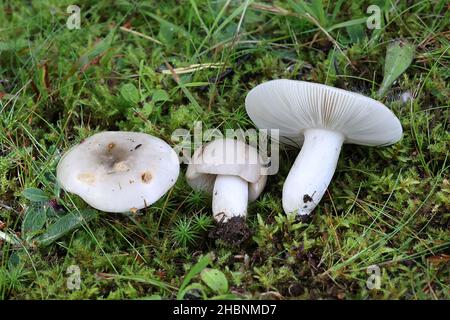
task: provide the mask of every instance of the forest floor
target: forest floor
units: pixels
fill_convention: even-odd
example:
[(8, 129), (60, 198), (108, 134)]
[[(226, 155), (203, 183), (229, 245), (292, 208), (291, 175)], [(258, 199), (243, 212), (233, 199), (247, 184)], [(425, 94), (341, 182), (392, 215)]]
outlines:
[[(29, 1), (0, 1), (0, 232), (10, 241), (0, 240), (0, 299), (156, 299), (193, 298), (316, 299), (449, 299), (450, 196), (449, 165), (449, 14), (446, 1), (372, 1), (380, 8), (381, 26), (370, 30), (363, 18), (369, 17), (367, 1), (270, 1), (263, 3), (251, 1), (80, 1), (80, 30), (66, 27), (68, 1)], [(185, 164), (176, 185), (155, 204), (130, 216), (92, 211), (79, 197), (63, 192), (55, 180), (55, 170), (62, 153), (92, 134), (107, 130), (139, 131), (158, 136), (174, 147), (172, 132), (179, 128), (192, 130), (195, 122), (200, 120), (204, 129), (255, 128), (245, 111), (244, 100), (248, 91), (263, 81), (286, 78), (327, 84), (379, 99), (399, 117), (405, 134), (400, 142), (387, 147), (344, 146), (330, 187), (310, 218), (300, 221), (284, 215), (281, 203), (281, 187), (299, 150), (281, 150), (279, 174), (269, 176), (265, 192), (249, 208), (247, 223), (251, 234), (247, 242), (231, 244), (222, 240), (212, 220), (210, 195), (190, 189), (184, 178)], [(377, 92), (383, 80), (387, 47), (398, 39), (414, 47), (414, 61), (381, 96)]]

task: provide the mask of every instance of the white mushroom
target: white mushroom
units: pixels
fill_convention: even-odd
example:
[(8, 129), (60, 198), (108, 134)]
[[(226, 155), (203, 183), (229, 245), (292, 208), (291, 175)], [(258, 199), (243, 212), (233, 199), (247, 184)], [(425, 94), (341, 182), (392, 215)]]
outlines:
[(194, 189), (206, 191), (213, 194), (212, 208), (214, 218), (219, 222), (226, 222), (233, 217), (246, 217), (248, 203), (256, 200), (264, 188), (267, 178), (264, 167), (256, 149), (239, 140), (227, 139), (217, 139), (204, 145), (195, 151), (191, 161), (186, 172), (186, 178), (189, 185)]
[(321, 199), (325, 192), (335, 171), (342, 144), (349, 143), (372, 146), (388, 145), (400, 141), (402, 134), (402, 128), (399, 120), (385, 105), (366, 96), (321, 84), (281, 79), (266, 82), (252, 89), (248, 94), (245, 101), (247, 113), (258, 128), (271, 129), (280, 129), (280, 135), (285, 143), (300, 145), (304, 141), (303, 146), (288, 175), (283, 187), (283, 208), (286, 213), (294, 212), (300, 215), (309, 215)]
[(175, 183), (179, 174), (179, 160), (174, 150), (162, 140), (147, 134), (134, 132), (118, 132), (108, 131), (93, 135), (71, 149), (62, 157), (57, 168), (57, 180), (66, 191), (77, 194), (91, 206), (99, 210), (107, 212), (125, 212), (138, 210), (150, 205), (162, 197)]

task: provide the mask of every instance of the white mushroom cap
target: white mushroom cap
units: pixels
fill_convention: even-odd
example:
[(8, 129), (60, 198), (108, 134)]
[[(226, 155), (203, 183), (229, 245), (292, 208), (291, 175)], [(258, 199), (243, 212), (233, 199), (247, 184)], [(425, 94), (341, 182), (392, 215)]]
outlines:
[(248, 182), (249, 202), (256, 200), (264, 188), (267, 180), (266, 171), (257, 149), (239, 140), (231, 139), (216, 139), (198, 148), (194, 153), (186, 172), (186, 178), (189, 185), (196, 190), (201, 190), (212, 193), (213, 191), (216, 175), (223, 175), (238, 176)]
[(78, 195), (91, 206), (99, 210), (107, 212), (126, 212), (141, 209), (152, 204), (162, 197), (175, 183), (179, 174), (179, 160), (174, 150), (162, 140), (147, 134), (134, 132), (120, 132), (108, 131), (93, 135), (71, 149), (62, 157), (57, 168), (57, 180), (66, 191), (74, 193)]
[(286, 213), (295, 213), (299, 215), (306, 215), (311, 213), (325, 193), (335, 171), (341, 148), (343, 143), (351, 143), (374, 146), (393, 144), (402, 138), (402, 128), (400, 122), (394, 114), (380, 102), (359, 94), (320, 84), (291, 80), (282, 79), (265, 82), (252, 89), (248, 94), (245, 101), (247, 113), (259, 129), (279, 129), (279, 134), (285, 143), (303, 145), (283, 185), (283, 208)]
[(322, 128), (338, 132), (344, 135), (344, 143), (351, 143), (371, 146), (392, 144), (400, 140), (402, 133), (402, 128), (399, 120), (386, 106), (375, 100), (360, 94), (320, 84), (308, 82), (282, 79), (265, 82), (255, 87), (248, 94), (245, 101), (247, 113), (259, 129), (280, 129), (280, 137), (284, 137), (283, 142), (289, 143), (290, 141), (300, 145), (303, 140), (303, 132), (310, 128)]

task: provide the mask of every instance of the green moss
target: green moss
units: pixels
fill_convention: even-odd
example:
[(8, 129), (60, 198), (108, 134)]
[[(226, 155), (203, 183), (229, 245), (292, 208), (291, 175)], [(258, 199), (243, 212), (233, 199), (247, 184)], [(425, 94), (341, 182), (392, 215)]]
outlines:
[[(199, 253), (214, 253), (209, 266), (223, 271), (233, 292), (242, 292), (241, 298), (267, 298), (266, 290), (289, 298), (388, 299), (449, 299), (448, 264), (450, 206), (449, 159), (448, 69), (444, 60), (449, 45), (443, 34), (448, 28), (448, 11), (427, 1), (409, 7), (403, 2), (380, 1), (385, 21), (380, 30), (356, 30), (358, 37), (352, 37), (345, 27), (328, 32), (340, 45), (346, 58), (315, 25), (294, 15), (277, 14), (249, 7), (238, 36), (233, 43), (241, 12), (234, 2), (222, 12), (223, 1), (197, 1), (199, 17), (189, 2), (159, 1), (147, 3), (83, 1), (80, 31), (65, 28), (67, 1), (38, 1), (26, 6), (17, 1), (0, 4), (0, 218), (6, 231), (20, 231), (25, 210), (30, 204), (21, 194), (25, 187), (39, 188), (65, 205), (65, 211), (86, 208), (82, 199), (59, 192), (54, 175), (59, 156), (71, 146), (97, 131), (108, 130), (134, 130), (154, 134), (173, 144), (171, 133), (178, 128), (193, 130), (194, 121), (202, 121), (204, 129), (254, 128), (244, 109), (245, 94), (261, 81), (284, 77), (324, 83), (374, 96), (382, 80), (386, 46), (392, 40), (402, 36), (416, 46), (415, 60), (393, 85), (384, 101), (400, 119), (404, 130), (403, 140), (392, 146), (380, 148), (345, 145), (328, 192), (310, 218), (302, 222), (285, 216), (281, 204), (281, 188), (298, 151), (282, 151), (280, 172), (269, 178), (264, 194), (249, 207), (248, 226), (253, 233), (250, 241), (242, 247), (231, 248), (209, 237), (211, 223), (211, 196), (190, 190), (182, 174), (172, 190), (140, 215), (128, 217), (103, 213), (84, 227), (74, 231), (47, 247), (18, 250), (3, 243), (0, 247), (0, 297), (4, 299), (94, 299), (175, 298), (184, 276), (197, 261)], [(333, 16), (334, 2), (324, 1), (328, 14), (327, 27), (366, 15), (367, 2), (363, 1), (346, 2)], [(223, 68), (201, 70), (175, 78), (162, 72), (167, 62), (176, 68), (209, 63), (223, 63)], [(68, 290), (66, 270), (71, 265), (79, 265), (81, 272), (81, 290)], [(380, 266), (381, 289), (367, 290), (368, 268), (371, 264)], [(180, 222), (189, 226), (195, 237), (181, 246)], [(114, 28), (132, 22), (131, 28), (157, 40), (151, 40)], [(414, 100), (400, 101), (403, 92), (410, 92)], [(278, 5), (293, 14), (294, 7), (278, 1)], [(133, 97), (121, 91), (124, 87), (133, 88)], [(191, 281), (201, 283), (200, 276)], [(111, 278), (110, 273), (124, 278)]]

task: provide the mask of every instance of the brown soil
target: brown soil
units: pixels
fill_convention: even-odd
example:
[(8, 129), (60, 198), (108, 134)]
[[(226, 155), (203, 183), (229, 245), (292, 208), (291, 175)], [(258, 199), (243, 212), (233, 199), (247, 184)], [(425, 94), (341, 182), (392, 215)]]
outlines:
[(250, 238), (251, 233), (246, 223), (245, 218), (241, 217), (234, 217), (225, 222), (219, 222), (216, 227), (209, 234), (209, 238), (217, 239), (222, 241), (228, 245), (235, 246), (240, 246)]

